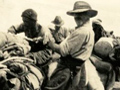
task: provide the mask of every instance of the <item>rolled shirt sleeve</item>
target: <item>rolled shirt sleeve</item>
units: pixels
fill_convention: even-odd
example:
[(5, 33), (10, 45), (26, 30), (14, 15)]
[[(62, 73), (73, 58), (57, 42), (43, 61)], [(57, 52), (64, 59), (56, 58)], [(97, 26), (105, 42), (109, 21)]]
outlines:
[(81, 48), (85, 40), (86, 36), (87, 35), (83, 32), (79, 32), (77, 31), (73, 33), (66, 38), (60, 45), (60, 52), (62, 56), (70, 55), (74, 55), (77, 51), (78, 53)]
[(8, 30), (9, 33), (16, 34), (24, 31), (24, 25), (22, 24), (18, 25), (12, 25)]
[(69, 29), (65, 28), (64, 29), (64, 38), (65, 38), (70, 34)]

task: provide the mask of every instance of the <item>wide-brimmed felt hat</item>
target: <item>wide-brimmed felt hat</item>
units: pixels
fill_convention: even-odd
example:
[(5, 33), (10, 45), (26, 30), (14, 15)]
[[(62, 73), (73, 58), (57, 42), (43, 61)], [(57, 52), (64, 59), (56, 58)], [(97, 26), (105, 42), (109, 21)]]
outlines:
[(65, 23), (64, 22), (60, 16), (56, 16), (54, 20), (51, 22), (57, 26), (61, 26)]
[(75, 2), (73, 9), (73, 10), (68, 11), (67, 14), (73, 16), (76, 14), (84, 12), (87, 12), (90, 17), (93, 17), (97, 15), (97, 11), (92, 9), (90, 5), (86, 2), (82, 1), (79, 1)]

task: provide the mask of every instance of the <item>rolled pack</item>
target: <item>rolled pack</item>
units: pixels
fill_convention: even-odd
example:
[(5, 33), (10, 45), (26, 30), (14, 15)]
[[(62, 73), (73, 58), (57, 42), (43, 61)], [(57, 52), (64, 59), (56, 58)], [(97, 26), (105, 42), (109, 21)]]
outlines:
[(113, 43), (114, 38), (113, 40), (113, 38), (103, 37), (101, 38), (96, 42), (94, 47), (94, 51), (96, 55), (102, 58), (104, 58), (108, 57), (109, 54), (112, 50), (114, 46)]

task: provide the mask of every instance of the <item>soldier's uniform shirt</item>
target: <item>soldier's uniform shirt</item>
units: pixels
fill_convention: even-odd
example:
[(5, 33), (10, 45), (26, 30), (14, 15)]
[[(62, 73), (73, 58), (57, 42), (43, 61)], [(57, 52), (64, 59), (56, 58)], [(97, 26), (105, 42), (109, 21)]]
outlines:
[(69, 35), (60, 45), (61, 55), (64, 56), (70, 55), (74, 58), (84, 60), (90, 59), (89, 58), (93, 49), (94, 43), (94, 33), (92, 29), (92, 27), (89, 23), (89, 22), (84, 25), (84, 26), (76, 28), (76, 30)]
[(64, 27), (60, 27), (59, 30), (50, 29), (54, 38), (56, 42), (57, 43), (61, 43), (69, 34), (70, 32), (67, 30), (68, 29)]
[[(35, 27), (33, 28), (32, 29), (30, 25), (30, 27), (26, 27), (24, 23), (19, 24), (21, 25), (11, 26), (8, 30), (8, 32), (13, 33), (15, 34), (24, 32), (25, 34), (25, 36), (29, 37), (27, 38), (32, 38), (43, 37), (43, 41), (52, 40), (54, 41), (54, 39), (49, 29), (48, 28), (48, 27), (43, 26), (37, 23)], [(29, 54), (30, 57), (36, 59), (36, 65), (37, 63), (40, 67), (40, 63), (41, 64), (45, 63), (51, 59), (52, 55), (52, 50), (47, 47), (47, 43), (45, 44), (42, 43), (44, 42), (37, 42), (39, 43), (31, 42), (29, 40), (30, 47), (31, 45), (31, 50)], [(45, 36), (47, 35), (48, 37), (46, 38)]]
[[(8, 29), (8, 32), (16, 34), (19, 33), (24, 32), (25, 33), (25, 37), (26, 36), (29, 38), (36, 38), (40, 36), (43, 37), (43, 41), (47, 41), (45, 39), (46, 39), (50, 38), (49, 39), (54, 41), (54, 40), (48, 28), (40, 25), (40, 24), (37, 23), (35, 27), (33, 28), (27, 27), (23, 24), (25, 23), (21, 23), (20, 25), (12, 26)], [(31, 51), (38, 51), (42, 49), (40, 48), (44, 48), (44, 45), (40, 45), (43, 44), (41, 42), (36, 44), (37, 43), (29, 42), (31, 47)], [(48, 38), (45, 38), (44, 37), (45, 36), (46, 33), (48, 36)]]

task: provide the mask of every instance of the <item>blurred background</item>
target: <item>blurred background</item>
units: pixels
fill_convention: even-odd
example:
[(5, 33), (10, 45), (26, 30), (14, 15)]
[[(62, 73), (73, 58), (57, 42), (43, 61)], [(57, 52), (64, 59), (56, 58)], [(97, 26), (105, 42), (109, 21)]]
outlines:
[[(46, 26), (52, 25), (51, 22), (52, 21), (53, 21), (56, 15), (59, 15), (64, 20), (65, 24), (64, 26), (68, 28), (72, 28), (75, 27), (76, 24), (75, 23), (73, 17), (67, 15), (66, 12), (73, 9), (74, 2), (79, 0), (0, 0), (0, 31), (7, 32), (7, 29), (12, 25), (20, 24), (22, 22), (21, 13), (26, 9), (31, 8), (35, 10), (38, 14), (38, 23), (39, 23)], [(120, 0), (83, 0), (86, 1), (90, 4), (93, 9), (98, 10), (98, 12), (99, 12), (97, 16), (92, 19), (98, 18), (102, 20), (102, 24), (106, 30), (110, 31), (113, 30), (115, 35), (118, 36), (120, 36), (120, 5)]]

